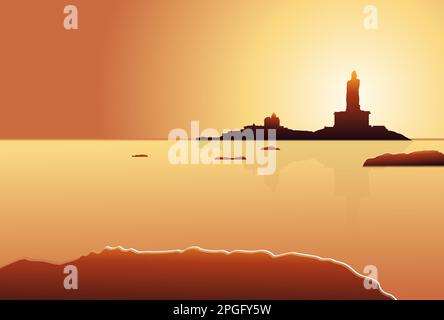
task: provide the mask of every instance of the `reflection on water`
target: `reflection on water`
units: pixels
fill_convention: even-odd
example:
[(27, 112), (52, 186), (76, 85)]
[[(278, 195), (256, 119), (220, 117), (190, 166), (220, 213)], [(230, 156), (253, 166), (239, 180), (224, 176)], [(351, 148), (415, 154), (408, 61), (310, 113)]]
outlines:
[[(283, 149), (280, 151), (269, 151), (272, 152), (277, 152), (277, 167), (274, 175), (268, 175), (263, 178), (266, 185), (275, 193), (279, 184), (281, 172), (288, 166), (294, 163), (305, 161), (316, 160), (324, 166), (333, 170), (334, 174), (334, 191), (335, 196), (346, 198), (346, 213), (349, 223), (357, 220), (359, 216), (359, 211), (361, 198), (368, 196), (370, 191), (369, 188), (370, 180), (369, 173), (372, 168), (364, 168), (363, 165), (366, 159), (387, 153), (403, 153), (413, 143), (409, 141), (395, 142), (384, 142), (370, 141), (361, 142), (351, 141), (335, 141), (317, 142), (315, 143), (307, 141), (294, 143), (284, 142), (275, 143)], [(245, 166), (246, 169), (251, 170), (251, 166)]]

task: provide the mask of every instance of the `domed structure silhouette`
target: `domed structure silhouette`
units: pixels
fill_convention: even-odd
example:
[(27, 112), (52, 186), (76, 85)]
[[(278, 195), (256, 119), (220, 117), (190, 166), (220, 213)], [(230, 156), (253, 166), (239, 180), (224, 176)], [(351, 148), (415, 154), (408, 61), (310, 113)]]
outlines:
[(278, 129), (280, 126), (280, 120), (276, 115), (274, 112), (271, 117), (268, 117), (264, 119), (264, 127), (267, 128), (273, 129)]

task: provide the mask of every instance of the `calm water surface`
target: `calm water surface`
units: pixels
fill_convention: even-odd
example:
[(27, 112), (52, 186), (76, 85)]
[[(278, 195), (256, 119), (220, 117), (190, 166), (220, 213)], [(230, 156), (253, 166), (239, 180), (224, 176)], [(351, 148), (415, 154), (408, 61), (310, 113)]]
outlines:
[[(58, 262), (64, 262), (110, 245), (120, 245), (145, 250), (184, 248), (195, 245), (210, 249), (267, 249), (277, 253), (295, 251), (333, 258), (346, 262), (361, 273), (366, 265), (376, 265), (384, 289), (400, 298), (444, 298), (444, 209), (443, 202), (444, 168), (362, 168), (365, 159), (389, 152), (396, 153), (423, 150), (444, 150), (444, 141), (384, 142), (278, 142), (276, 174), (269, 176), (258, 176), (255, 165), (170, 165), (167, 152), (172, 143), (163, 141), (1, 141), (0, 146), (0, 240), (3, 245), (0, 254), (0, 266), (25, 257)], [(148, 153), (149, 158), (131, 158), (132, 154)]]

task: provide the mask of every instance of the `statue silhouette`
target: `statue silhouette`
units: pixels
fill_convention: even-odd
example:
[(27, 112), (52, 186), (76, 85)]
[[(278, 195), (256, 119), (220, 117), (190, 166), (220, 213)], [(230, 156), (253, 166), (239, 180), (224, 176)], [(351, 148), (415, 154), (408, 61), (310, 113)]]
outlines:
[(347, 83), (347, 111), (350, 112), (356, 111), (360, 111), (360, 100), (359, 95), (360, 81), (357, 77), (357, 75), (356, 71), (353, 71), (351, 77), (351, 81), (350, 79)]

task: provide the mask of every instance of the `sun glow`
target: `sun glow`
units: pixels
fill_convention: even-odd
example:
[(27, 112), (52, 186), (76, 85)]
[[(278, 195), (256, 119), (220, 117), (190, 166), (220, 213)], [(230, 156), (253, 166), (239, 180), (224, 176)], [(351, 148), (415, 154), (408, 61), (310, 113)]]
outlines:
[[(116, 110), (110, 119), (112, 124), (117, 117), (125, 122), (117, 129), (135, 136), (150, 136), (165, 137), (172, 128), (184, 126), (192, 120), (199, 120), (204, 126), (220, 129), (230, 129), (253, 123), (260, 123), (265, 116), (275, 112), (280, 116), (283, 125), (297, 129), (316, 130), (333, 123), (333, 112), (345, 109), (345, 84), (352, 70), (357, 70), (361, 83), (362, 109), (371, 111), (370, 124), (383, 125), (412, 137), (433, 137), (444, 135), (439, 119), (444, 116), (440, 96), (441, 76), (444, 66), (440, 59), (444, 50), (444, 45), (438, 30), (444, 30), (444, 20), (433, 12), (443, 8), (444, 4), (434, 2), (434, 8), (415, 1), (380, 1), (376, 3), (380, 17), (378, 30), (366, 30), (363, 25), (365, 3), (345, 0), (328, 3), (324, 1), (298, 1), (282, 0), (271, 3), (264, 1), (249, 3), (229, 2), (208, 4), (204, 1), (194, 0), (185, 6), (174, 3), (133, 5), (138, 14), (133, 15), (125, 34), (133, 34), (117, 42), (119, 60), (112, 60), (110, 67), (117, 74), (111, 87), (120, 89), (109, 95), (107, 102)], [(125, 101), (126, 109), (117, 106), (115, 101)], [(154, 116), (160, 120), (146, 125), (149, 118)], [(153, 12), (164, 18), (155, 20)], [(415, 19), (406, 19), (414, 13)], [(110, 130), (116, 130), (115, 124)]]

